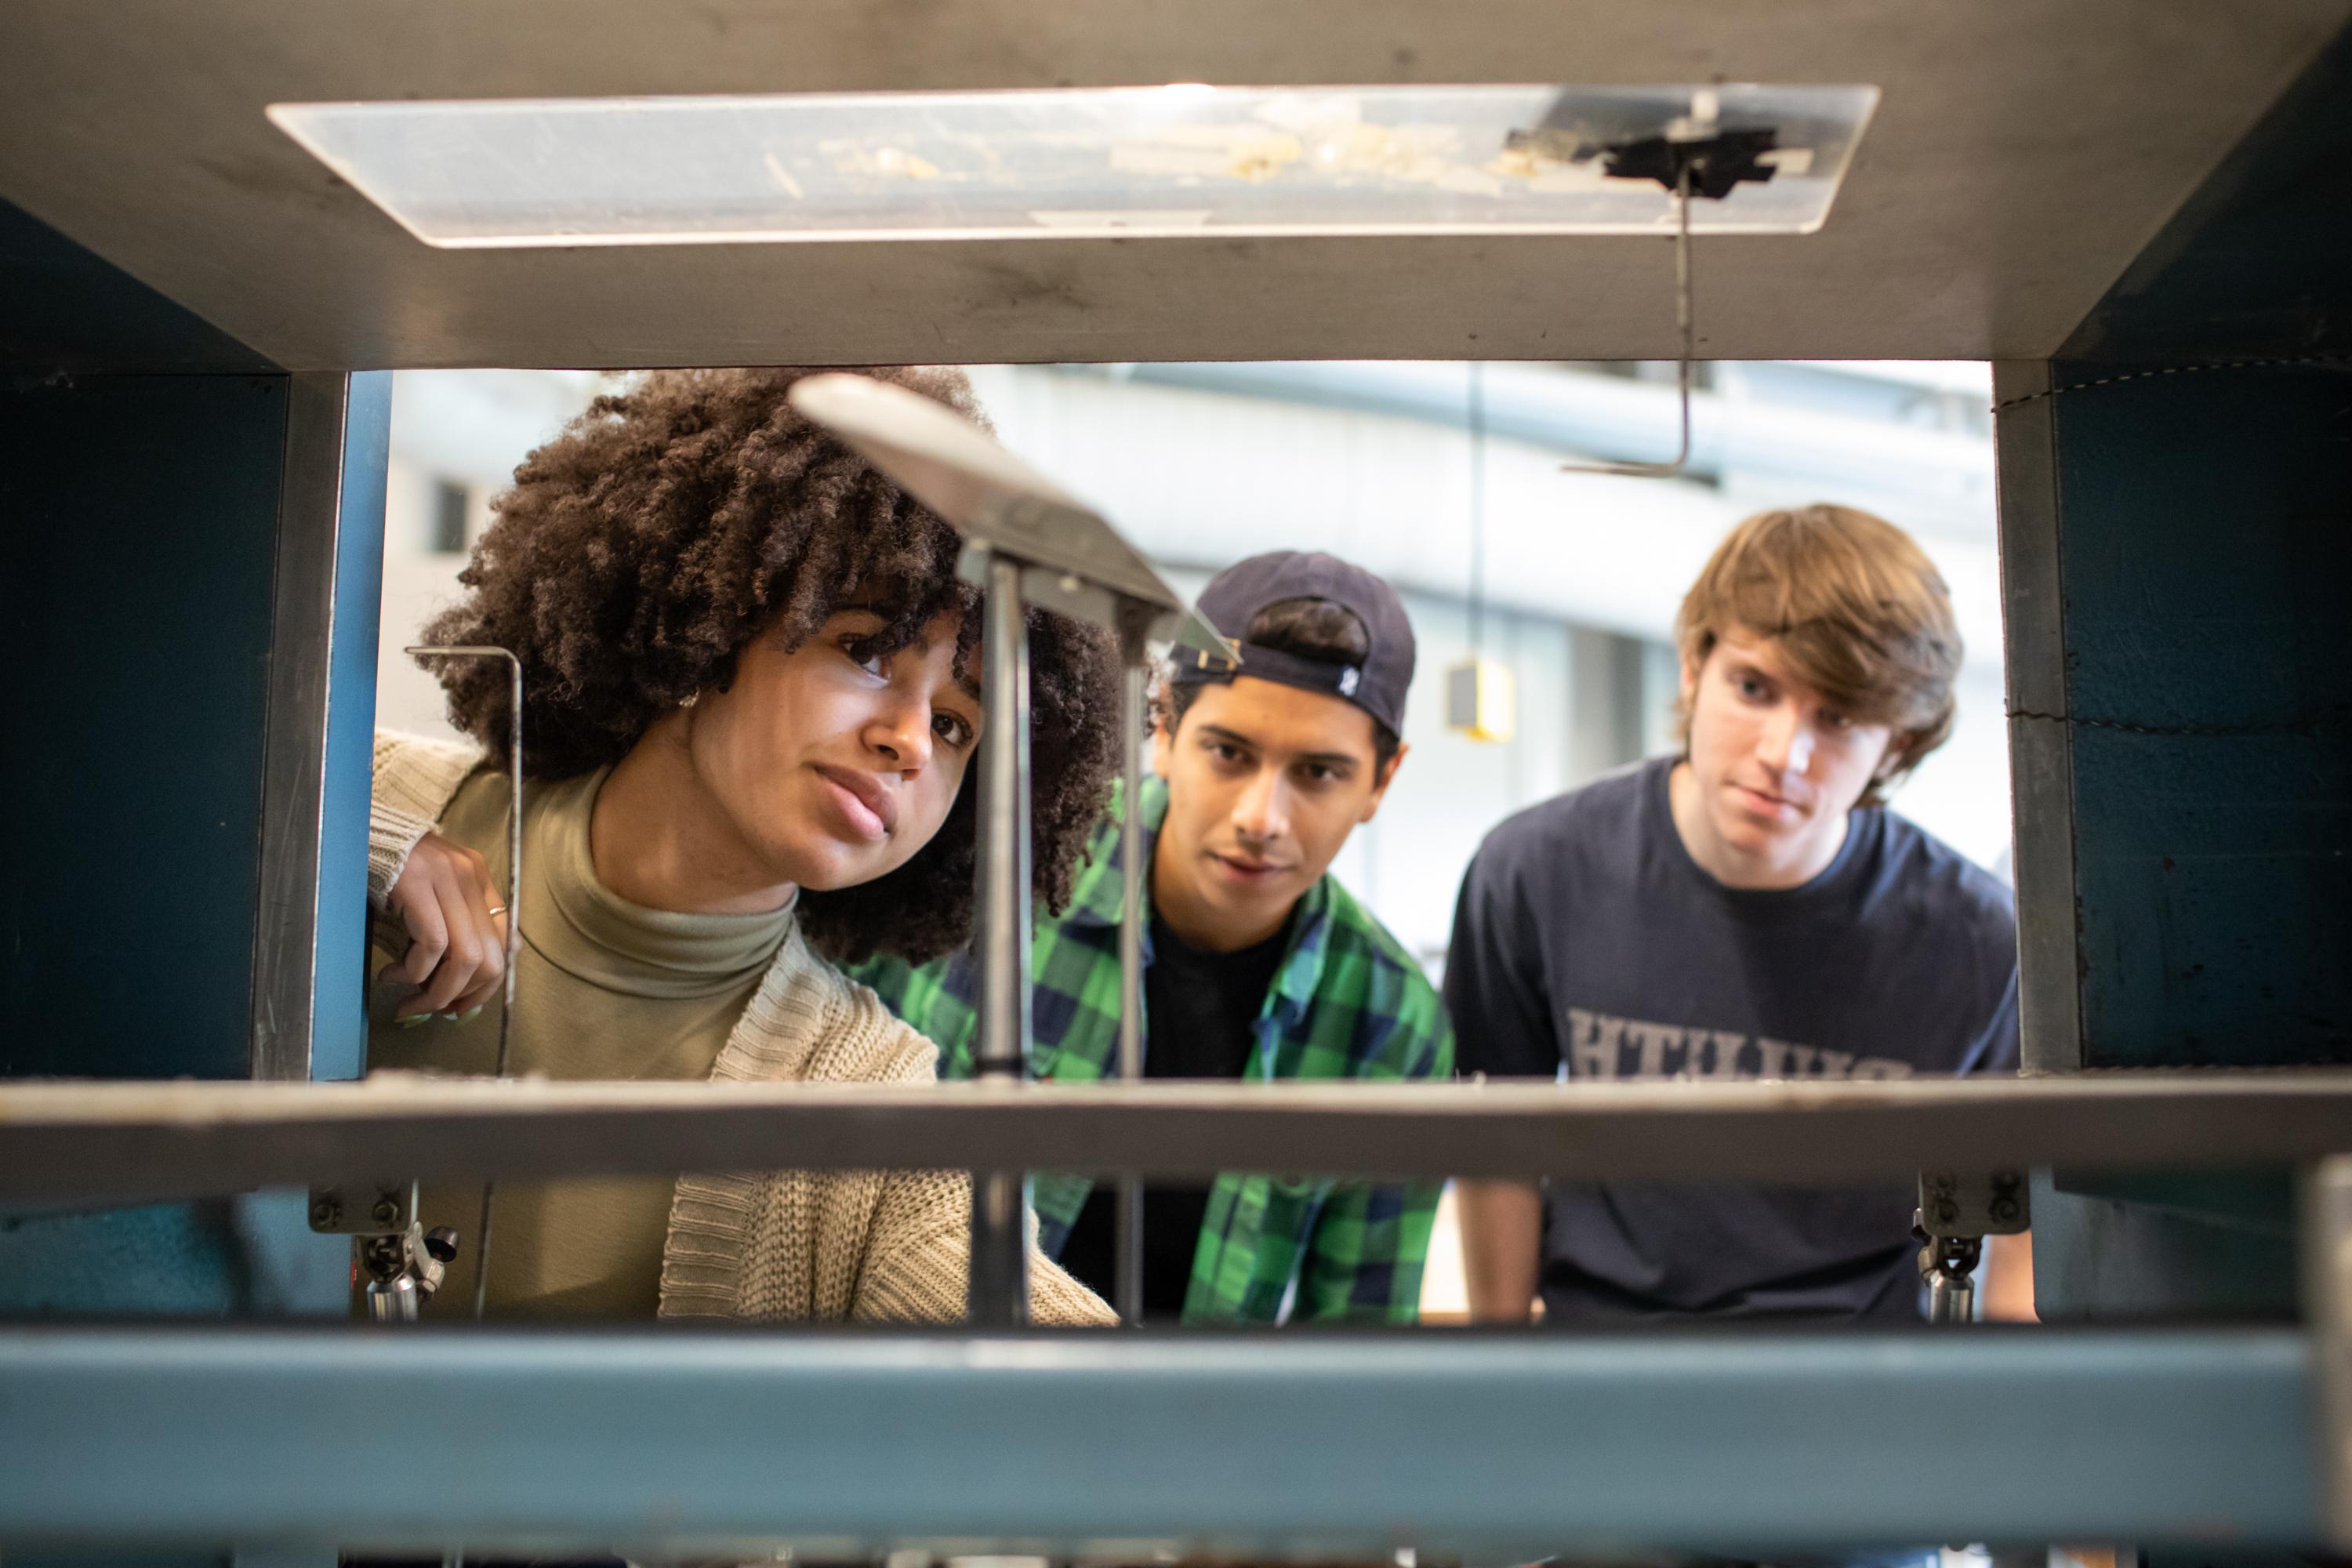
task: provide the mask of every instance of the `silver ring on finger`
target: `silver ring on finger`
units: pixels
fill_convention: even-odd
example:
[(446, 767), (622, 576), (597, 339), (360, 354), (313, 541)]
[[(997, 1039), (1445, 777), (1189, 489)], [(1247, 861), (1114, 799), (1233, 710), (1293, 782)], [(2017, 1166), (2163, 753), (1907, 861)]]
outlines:
[(500, 904), (492, 904), (488, 909), (488, 912), (493, 917), (508, 913), (507, 906)]

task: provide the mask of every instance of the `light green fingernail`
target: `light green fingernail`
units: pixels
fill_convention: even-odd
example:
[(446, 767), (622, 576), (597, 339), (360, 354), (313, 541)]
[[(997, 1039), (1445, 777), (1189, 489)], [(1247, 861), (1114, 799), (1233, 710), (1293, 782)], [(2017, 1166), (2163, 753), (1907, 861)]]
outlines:
[(394, 1021), (396, 1026), (404, 1028), (410, 1028), (425, 1023), (431, 1015), (413, 1015), (396, 1017)]
[(459, 1016), (457, 1021), (461, 1022), (469, 1022), (479, 1016), (483, 1012), (482, 1005), (478, 1005)]

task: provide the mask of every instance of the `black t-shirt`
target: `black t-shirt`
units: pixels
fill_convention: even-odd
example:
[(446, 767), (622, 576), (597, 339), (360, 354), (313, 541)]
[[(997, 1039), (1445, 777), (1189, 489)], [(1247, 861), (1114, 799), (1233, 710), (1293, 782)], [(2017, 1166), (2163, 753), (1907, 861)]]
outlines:
[[(2017, 963), (2012, 900), (1999, 881), (1911, 823), (1881, 808), (1855, 810), (1837, 858), (1803, 887), (1774, 891), (1727, 889), (1692, 860), (1673, 823), (1667, 790), (1672, 758), (1641, 763), (1511, 817), (1489, 834), (1465, 877), (1444, 987), (1463, 1072), (1551, 1078), (1879, 1078), (2016, 1071), (2018, 1058)], [(1831, 1188), (1649, 1183), (1554, 1183), (1548, 1188), (1542, 1291), (1549, 1319), (1560, 1321), (1691, 1316), (1916, 1320), (1919, 1310), (1908, 1184)]]
[[(1242, 1076), (1255, 1042), (1256, 1026), (1289, 939), (1287, 924), (1260, 943), (1229, 953), (1202, 952), (1186, 946), (1154, 912), (1150, 921), (1150, 962), (1145, 968), (1144, 1075), (1150, 1079), (1237, 1079)], [(1182, 1310), (1208, 1198), (1208, 1186), (1151, 1184), (1145, 1187), (1141, 1232), (1144, 1315), (1151, 1319), (1174, 1319)], [(1072, 1275), (1107, 1300), (1113, 1298), (1116, 1272), (1116, 1180), (1097, 1181), (1066, 1237), (1059, 1260)]]

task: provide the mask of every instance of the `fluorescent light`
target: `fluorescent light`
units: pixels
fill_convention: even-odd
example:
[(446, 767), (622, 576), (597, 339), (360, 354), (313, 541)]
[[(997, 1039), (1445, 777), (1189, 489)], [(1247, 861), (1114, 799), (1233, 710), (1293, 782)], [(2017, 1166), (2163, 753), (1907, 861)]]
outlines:
[(1656, 182), (1605, 174), (1602, 145), (1718, 116), (1724, 127), (1776, 127), (1771, 178), (1692, 205), (1694, 233), (1807, 233), (1822, 226), (1878, 92), (1867, 86), (1563, 89), (1556, 86), (1221, 88), (1190, 83), (1145, 88), (1021, 91), (272, 104), (270, 120), (423, 241), (447, 247), (1060, 237), (1665, 233), (1673, 226), (1673, 199)]

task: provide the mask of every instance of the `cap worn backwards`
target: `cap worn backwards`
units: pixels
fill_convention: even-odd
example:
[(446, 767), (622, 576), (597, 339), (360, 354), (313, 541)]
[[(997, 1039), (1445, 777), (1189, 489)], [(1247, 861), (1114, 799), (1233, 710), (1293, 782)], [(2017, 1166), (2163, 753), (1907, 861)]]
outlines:
[[(1238, 669), (1213, 656), (1181, 649), (1171, 678), (1183, 685), (1229, 680), (1238, 674), (1339, 697), (1363, 710), (1393, 734), (1402, 734), (1405, 700), (1415, 665), (1415, 643), (1409, 619), (1395, 590), (1382, 578), (1326, 552), (1276, 552), (1248, 558), (1218, 574), (1201, 593), (1196, 608), (1242, 655)], [(1368, 652), (1355, 662), (1328, 662), (1250, 643), (1246, 636), (1251, 622), (1268, 605), (1297, 599), (1324, 600), (1353, 613), (1366, 631)]]

